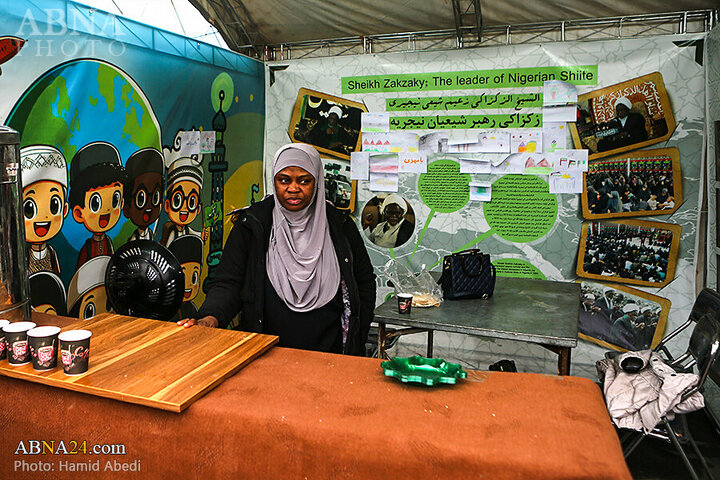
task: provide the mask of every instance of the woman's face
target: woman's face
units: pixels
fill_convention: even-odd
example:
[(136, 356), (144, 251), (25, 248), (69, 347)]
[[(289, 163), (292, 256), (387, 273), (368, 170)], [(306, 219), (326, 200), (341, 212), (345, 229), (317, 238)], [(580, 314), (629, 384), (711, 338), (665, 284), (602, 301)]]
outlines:
[(293, 167), (287, 167), (276, 174), (274, 178), (274, 185), (277, 198), (281, 205), (288, 210), (293, 211), (299, 211), (309, 206), (312, 201), (316, 183), (315, 178), (307, 171), (299, 167), (291, 166)]

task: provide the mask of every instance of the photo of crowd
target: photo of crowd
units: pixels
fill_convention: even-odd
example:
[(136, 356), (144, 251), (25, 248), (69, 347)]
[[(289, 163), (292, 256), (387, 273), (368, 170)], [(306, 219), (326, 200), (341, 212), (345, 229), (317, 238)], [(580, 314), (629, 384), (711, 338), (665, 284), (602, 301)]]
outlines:
[(663, 286), (672, 279), (679, 240), (680, 226), (656, 222), (632, 221), (622, 221), (615, 223), (594, 221), (584, 224), (581, 241), (577, 272), (578, 276), (654, 286)]
[(647, 215), (672, 213), (682, 204), (682, 192), (678, 149), (666, 149), (642, 151), (619, 158), (599, 160), (591, 162), (585, 177), (585, 191), (582, 199), (584, 217), (589, 218), (600, 218)]
[(670, 305), (669, 300), (627, 287), (616, 288), (598, 283), (583, 281), (581, 285), (581, 298), (582, 302), (579, 317), (579, 330), (581, 338), (606, 346), (633, 351), (649, 349), (653, 347), (653, 338), (659, 341), (665, 328)]
[(588, 149), (590, 160), (632, 150), (663, 141), (670, 137), (675, 127), (675, 121), (661, 73), (656, 72), (578, 96), (578, 120), (569, 124), (573, 138), (575, 148)]

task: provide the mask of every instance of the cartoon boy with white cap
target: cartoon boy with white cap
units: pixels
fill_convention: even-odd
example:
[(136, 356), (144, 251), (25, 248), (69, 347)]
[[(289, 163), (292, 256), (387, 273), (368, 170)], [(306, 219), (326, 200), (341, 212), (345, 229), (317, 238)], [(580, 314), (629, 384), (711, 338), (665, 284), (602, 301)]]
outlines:
[(164, 226), (162, 242), (165, 246), (169, 246), (176, 239), (185, 235), (198, 235), (200, 234), (189, 227), (199, 213), (201, 208), (200, 195), (203, 182), (203, 171), (201, 165), (194, 159), (190, 157), (180, 157), (169, 165), (166, 194), (166, 199), (164, 203), (164, 208), (171, 220)]
[(69, 209), (67, 201), (68, 180), (67, 163), (62, 153), (54, 147), (45, 145), (34, 145), (22, 148), (20, 152), (23, 184), (23, 212), (25, 224), (26, 240), (30, 245), (29, 252), (29, 275), (42, 271), (48, 271), (60, 276), (60, 267), (55, 250), (47, 243), (59, 233)]
[(84, 320), (109, 310), (105, 285), (105, 275), (108, 263), (111, 257), (106, 255), (94, 257), (84, 263), (75, 273), (70, 283), (68, 290), (67, 304), (69, 316)]

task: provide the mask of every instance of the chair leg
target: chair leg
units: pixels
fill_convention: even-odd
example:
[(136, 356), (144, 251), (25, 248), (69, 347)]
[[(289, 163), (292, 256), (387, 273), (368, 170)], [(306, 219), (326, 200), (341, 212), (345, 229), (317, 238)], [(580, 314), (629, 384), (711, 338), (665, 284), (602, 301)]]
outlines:
[[(626, 442), (629, 437), (631, 439), (623, 448), (623, 454), (625, 459), (627, 459), (635, 449), (642, 441), (645, 437), (642, 432), (628, 432), (625, 436), (621, 441), (621, 446)], [(636, 438), (632, 438), (634, 433)]]
[(699, 480), (699, 478), (688, 458), (684, 450), (680, 444), (675, 433), (666, 417), (662, 417), (662, 422), (664, 426), (668, 432), (668, 436), (678, 452), (681, 456), (693, 480)]
[(683, 427), (686, 433), (686, 437), (692, 448), (699, 460), (709, 479), (713, 480), (714, 478), (712, 472), (709, 467), (698, 447), (688, 427), (686, 417), (682, 415), (682, 419)]

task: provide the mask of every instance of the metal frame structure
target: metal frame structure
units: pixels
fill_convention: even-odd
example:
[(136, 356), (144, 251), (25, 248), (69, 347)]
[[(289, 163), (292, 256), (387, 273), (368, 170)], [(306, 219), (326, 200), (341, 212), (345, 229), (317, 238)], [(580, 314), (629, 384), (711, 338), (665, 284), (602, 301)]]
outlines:
[(348, 55), (457, 49), (486, 46), (571, 41), (584, 41), (709, 32), (718, 22), (718, 9), (710, 9), (668, 13), (635, 15), (577, 20), (569, 20), (498, 26), (483, 26), (480, 0), (453, 0), (456, 28), (450, 29), (350, 37), (265, 45), (263, 59), (267, 61)]

